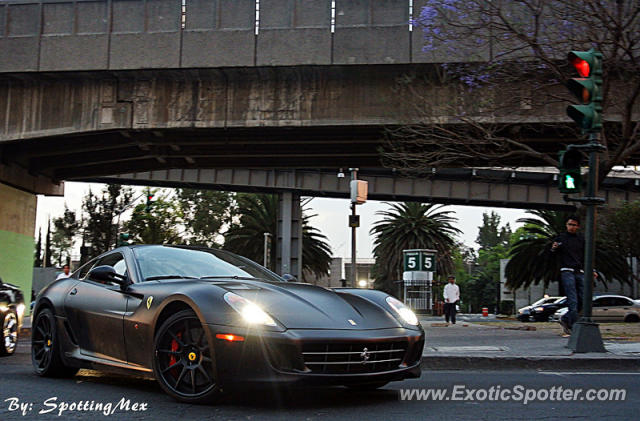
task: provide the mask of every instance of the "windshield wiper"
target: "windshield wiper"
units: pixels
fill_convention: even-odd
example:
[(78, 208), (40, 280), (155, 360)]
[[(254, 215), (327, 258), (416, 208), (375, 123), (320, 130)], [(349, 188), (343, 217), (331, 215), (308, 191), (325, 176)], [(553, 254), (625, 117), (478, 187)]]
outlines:
[(231, 279), (250, 280), (260, 280), (260, 278), (250, 277), (246, 277), (235, 275), (228, 275), (226, 276), (205, 276), (198, 278), (201, 279)]
[(155, 280), (170, 279), (198, 279), (197, 277), (180, 275), (161, 275), (159, 276), (153, 276), (145, 278), (145, 281)]

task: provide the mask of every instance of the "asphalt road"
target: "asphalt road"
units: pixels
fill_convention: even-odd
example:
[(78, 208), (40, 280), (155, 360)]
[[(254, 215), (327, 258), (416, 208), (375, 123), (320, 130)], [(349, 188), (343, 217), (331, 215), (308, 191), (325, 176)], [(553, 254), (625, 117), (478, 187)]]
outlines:
[[(627, 420), (636, 419), (640, 392), (636, 373), (565, 373), (522, 371), (423, 371), (422, 378), (389, 384), (381, 390), (364, 392), (340, 388), (312, 389), (278, 392), (267, 390), (248, 390), (228, 396), (216, 406), (178, 404), (163, 393), (153, 380), (115, 375), (83, 370), (73, 379), (51, 379), (39, 378), (32, 372), (28, 344), (20, 343), (17, 355), (0, 359), (0, 420), (34, 420), (64, 419), (95, 420), (99, 419), (146, 420), (170, 419), (189, 420), (273, 420), (277, 419), (308, 420), (418, 420), (427, 419), (450, 420), (489, 420), (576, 419), (604, 419)], [(625, 399), (616, 401), (588, 401), (584, 395), (590, 388), (601, 389), (626, 389)], [(568, 389), (583, 389), (576, 401), (545, 400), (523, 403), (528, 392), (543, 398), (545, 393), (560, 396), (560, 386), (563, 394)], [(429, 391), (446, 390), (443, 399), (435, 399), (432, 394), (425, 400), (402, 400), (403, 388)], [(491, 399), (507, 389), (514, 399), (502, 401)], [(100, 403), (104, 411), (110, 403), (113, 415), (107, 416), (95, 408)], [(123, 398), (130, 400), (128, 412), (117, 405)], [(81, 402), (82, 410), (65, 408), (63, 404), (72, 405)], [(138, 403), (138, 412), (133, 411), (133, 403)]]

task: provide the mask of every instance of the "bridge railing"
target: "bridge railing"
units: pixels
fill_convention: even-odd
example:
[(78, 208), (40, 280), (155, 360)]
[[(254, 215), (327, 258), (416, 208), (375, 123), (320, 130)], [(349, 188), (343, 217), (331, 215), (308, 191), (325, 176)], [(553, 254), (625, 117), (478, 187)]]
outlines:
[(422, 51), (423, 39), (422, 31), (409, 23), (418, 16), (426, 0), (40, 0), (0, 0), (0, 72), (65, 71), (222, 67), (418, 63), (451, 61), (436, 49), (427, 53)]

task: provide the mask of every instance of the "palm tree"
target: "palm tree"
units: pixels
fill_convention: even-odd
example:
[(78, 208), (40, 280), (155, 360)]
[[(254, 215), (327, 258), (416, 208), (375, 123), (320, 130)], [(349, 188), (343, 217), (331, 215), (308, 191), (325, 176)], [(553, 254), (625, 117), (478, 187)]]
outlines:
[[(277, 247), (275, 239), (277, 239), (278, 203), (278, 195), (260, 194), (238, 194), (237, 201), (239, 220), (230, 227), (228, 231), (224, 234), (225, 240), (223, 248), (241, 255), (258, 262), (262, 262), (264, 253), (264, 233), (270, 233), (272, 238), (270, 251), (271, 259), (270, 269), (275, 271), (275, 259)], [(327, 241), (327, 237), (309, 224), (309, 219), (316, 215), (307, 215), (303, 209), (302, 222), (302, 265), (303, 273), (312, 273), (317, 276), (326, 275), (329, 271), (331, 259), (331, 249)]]
[(443, 205), (426, 204), (411, 202), (392, 204), (389, 210), (376, 212), (384, 218), (376, 223), (370, 231), (371, 235), (375, 236), (373, 253), (376, 261), (373, 270), (376, 282), (376, 288), (389, 292), (393, 292), (393, 281), (401, 279), (402, 271), (402, 251), (406, 249), (432, 249), (437, 251), (437, 273), (444, 274), (452, 273), (454, 268), (452, 256), (452, 251), (455, 246), (454, 236), (462, 231), (452, 225), (458, 219), (451, 215), (453, 211), (441, 211)]
[[(523, 228), (526, 234), (514, 243), (509, 252), (510, 259), (505, 269), (507, 281), (506, 286), (511, 289), (526, 288), (532, 284), (543, 282), (546, 289), (552, 280), (559, 280), (560, 264), (555, 254), (549, 252), (551, 243), (556, 236), (566, 231), (565, 223), (571, 213), (547, 210), (530, 210), (526, 212), (537, 218), (520, 218), (517, 222), (525, 224)], [(596, 242), (595, 267), (600, 275), (597, 280), (604, 282), (613, 279), (628, 279), (628, 265), (623, 256), (604, 244)]]

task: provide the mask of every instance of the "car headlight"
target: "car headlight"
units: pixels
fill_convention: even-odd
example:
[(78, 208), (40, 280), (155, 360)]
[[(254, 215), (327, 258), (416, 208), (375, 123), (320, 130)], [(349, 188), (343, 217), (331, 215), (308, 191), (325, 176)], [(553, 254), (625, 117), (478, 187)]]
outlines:
[(520, 309), (518, 310), (519, 314), (523, 314), (525, 310), (524, 309)]
[(227, 292), (224, 296), (224, 300), (235, 310), (239, 313), (247, 323), (254, 325), (277, 326), (274, 320), (263, 310), (256, 304), (245, 298), (231, 292)]
[(393, 309), (398, 316), (407, 323), (415, 326), (419, 325), (418, 319), (414, 312), (402, 302), (393, 297), (390, 296), (386, 298), (387, 304)]
[(544, 310), (544, 308), (542, 307), (536, 307), (534, 310), (534, 311), (539, 312), (543, 312)]

